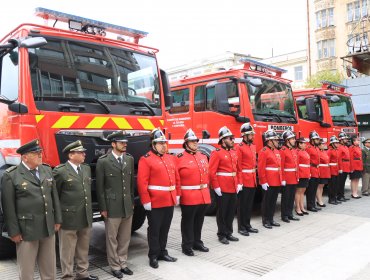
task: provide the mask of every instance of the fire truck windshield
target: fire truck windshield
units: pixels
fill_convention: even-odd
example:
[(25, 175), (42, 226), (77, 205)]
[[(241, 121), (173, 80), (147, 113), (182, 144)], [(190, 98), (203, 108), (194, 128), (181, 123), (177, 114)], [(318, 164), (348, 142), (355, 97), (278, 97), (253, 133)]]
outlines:
[[(355, 121), (353, 108), (351, 100), (349, 97), (341, 95), (337, 95), (335, 96), (339, 98), (328, 98), (328, 104), (331, 116), (334, 124), (337, 125), (347, 126), (356, 125), (356, 121)], [(330, 97), (334, 95), (328, 95)]]
[(63, 39), (58, 40), (46, 38), (49, 44), (37, 49), (29, 49), (29, 61), (33, 94), (38, 109), (52, 111), (77, 111), (83, 113), (98, 113), (160, 115), (161, 111), (159, 81), (156, 60), (154, 56), (138, 53), (131, 50), (84, 42), (71, 41)]
[(247, 77), (247, 86), (249, 94), (249, 98), (253, 114), (256, 120), (265, 121), (267, 122), (273, 120), (280, 122), (296, 122), (291, 85), (273, 80), (256, 77)]

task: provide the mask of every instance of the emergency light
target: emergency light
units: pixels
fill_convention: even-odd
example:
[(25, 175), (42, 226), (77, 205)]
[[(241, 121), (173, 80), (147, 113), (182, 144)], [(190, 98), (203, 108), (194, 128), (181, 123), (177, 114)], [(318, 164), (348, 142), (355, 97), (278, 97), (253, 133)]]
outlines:
[(107, 31), (115, 34), (122, 35), (134, 38), (135, 43), (138, 43), (139, 39), (146, 37), (148, 33), (143, 31), (112, 24), (99, 21), (91, 19), (60, 12), (39, 7), (35, 9), (35, 14), (40, 17), (46, 20), (50, 19), (63, 22), (68, 23), (70, 30), (82, 32), (95, 35), (105, 36)]
[[(269, 71), (275, 73), (275, 76), (280, 77), (282, 76), (282, 73), (286, 73), (288, 71), (287, 70), (274, 66), (266, 64), (263, 63), (249, 58), (242, 58), (241, 57), (240, 62), (244, 64), (244, 69), (250, 69), (256, 71), (262, 72), (270, 74)], [(252, 69), (252, 67), (253, 66), (256, 68)]]
[(322, 88), (325, 89), (329, 89), (336, 90), (342, 92), (344, 92), (347, 87), (347, 86), (324, 80), (325, 81), (320, 81), (321, 85), (322, 83)]

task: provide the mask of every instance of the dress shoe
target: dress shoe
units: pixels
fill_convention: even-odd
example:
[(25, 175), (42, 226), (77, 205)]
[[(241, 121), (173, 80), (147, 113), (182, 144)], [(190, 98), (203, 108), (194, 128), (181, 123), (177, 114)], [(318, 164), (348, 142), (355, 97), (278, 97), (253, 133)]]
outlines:
[(119, 270), (112, 270), (112, 273), (114, 277), (121, 279), (123, 277), (123, 273)]
[(276, 227), (280, 227), (280, 224), (274, 221), (271, 221), (270, 223), (271, 225)]
[(96, 276), (90, 275), (87, 277), (83, 278), (79, 278), (79, 280), (96, 280), (100, 279)]
[(157, 258), (150, 258), (149, 261), (149, 263), (151, 267), (156, 269), (157, 268), (159, 267)]
[(288, 217), (284, 216), (283, 218), (282, 216), (282, 221), (288, 223), (290, 223), (290, 221)]
[(304, 216), (303, 212), (300, 213), (296, 211), (296, 214), (299, 216)]
[(234, 235), (230, 235), (226, 237), (227, 239), (227, 240), (235, 242), (235, 241), (239, 241), (239, 239), (238, 238), (233, 236)]
[(303, 215), (308, 215), (310, 214), (306, 211), (304, 211), (302, 210)]
[(354, 199), (360, 199), (362, 197), (358, 196), (354, 196), (352, 195), (350, 196)]
[(314, 212), (318, 212), (316, 208), (312, 207), (306, 209), (309, 211)]
[(124, 268), (123, 269), (122, 267), (121, 272), (127, 275), (133, 275), (133, 271), (132, 271), (127, 267)]
[(169, 256), (168, 254), (164, 255), (160, 256), (159, 255), (158, 260), (162, 260), (168, 262), (176, 262), (177, 260), (177, 258)]
[(221, 242), (221, 243), (226, 245), (230, 243), (229, 242), (226, 237), (219, 237), (219, 242)]
[(361, 194), (364, 196), (369, 196), (369, 193), (367, 192)]
[(348, 201), (343, 197), (339, 197), (338, 199), (337, 197), (337, 201), (344, 202)]
[(343, 197), (345, 201), (351, 200), (349, 198)]
[(292, 216), (288, 216), (288, 219), (294, 221), (299, 221), (300, 219), (296, 217)]
[(333, 205), (337, 205), (339, 204), (335, 201), (331, 200), (330, 199), (328, 203)]
[(256, 229), (252, 227), (247, 227), (246, 230), (250, 233), (258, 233), (258, 229)]
[(249, 232), (246, 230), (238, 230), (238, 233), (244, 236), (249, 236)]
[(263, 225), (265, 228), (272, 229), (272, 225), (268, 222), (264, 223), (263, 224)]
[(320, 204), (318, 201), (317, 204), (319, 207), (326, 207), (326, 204), (322, 203), (324, 204)]
[(195, 245), (193, 246), (193, 250), (195, 250), (203, 252), (209, 252), (209, 248), (206, 247), (202, 244), (198, 245)]
[(185, 255), (190, 256), (194, 256), (194, 253), (192, 249), (182, 249), (182, 251)]
[(312, 207), (318, 211), (321, 211), (323, 209), (316, 207)]

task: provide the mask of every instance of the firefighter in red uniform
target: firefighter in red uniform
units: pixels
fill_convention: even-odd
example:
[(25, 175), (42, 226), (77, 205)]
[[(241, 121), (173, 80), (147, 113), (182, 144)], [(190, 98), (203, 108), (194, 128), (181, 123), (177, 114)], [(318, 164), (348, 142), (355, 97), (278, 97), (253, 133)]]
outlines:
[(358, 188), (359, 180), (362, 176), (363, 167), (362, 156), (362, 151), (359, 145), (360, 143), (359, 138), (356, 136), (351, 139), (352, 144), (349, 149), (350, 153), (350, 175), (349, 175), (351, 182), (351, 190), (352, 192), (351, 197), (355, 199), (358, 199), (362, 197), (358, 195)]
[(278, 150), (279, 142), (279, 137), (274, 130), (267, 130), (263, 135), (263, 139), (266, 146), (262, 148), (258, 155), (258, 170), (259, 182), (265, 192), (264, 193), (262, 204), (262, 222), (264, 227), (270, 229), (274, 226), (280, 226), (280, 224), (274, 221), (273, 218), (275, 210), (277, 198), (280, 190), (282, 182), (281, 165), (281, 161), (280, 154)]
[(323, 196), (323, 190), (324, 186), (328, 184), (331, 177), (330, 165), (329, 164), (330, 160), (326, 147), (324, 139), (320, 139), (319, 150), (320, 150), (319, 155), (320, 159), (318, 160), (320, 161), (319, 166), (319, 182), (316, 194), (316, 198), (317, 202), (316, 203), (318, 207), (326, 207), (326, 206), (323, 201), (322, 194)]
[(338, 177), (339, 171), (338, 163), (339, 159), (339, 153), (338, 151), (339, 141), (336, 136), (331, 136), (329, 140), (329, 144), (330, 146), (328, 150), (329, 159), (329, 163), (331, 175), (331, 177), (328, 188), (328, 203), (331, 204), (336, 205), (342, 203), (339, 201), (337, 201), (337, 191), (339, 184), (339, 175)]
[(174, 157), (166, 153), (167, 151), (167, 141), (162, 131), (158, 128), (151, 131), (151, 150), (145, 155), (141, 157), (138, 166), (138, 174), (137, 178), (139, 196), (147, 214), (148, 222), (148, 227), (149, 263), (151, 267), (158, 268), (158, 260), (163, 260), (169, 262), (175, 262), (177, 259), (168, 255), (166, 248), (167, 240), (175, 206), (179, 203), (181, 192), (179, 188), (179, 177), (174, 160)]
[(239, 239), (233, 236), (233, 222), (236, 205), (237, 193), (242, 189), (242, 185), (238, 183), (238, 173), (237, 175), (238, 163), (237, 154), (233, 147), (234, 147), (234, 136), (228, 128), (225, 126), (219, 130), (219, 145), (222, 147), (215, 150), (211, 153), (209, 165), (209, 171), (210, 181), (217, 196), (218, 209), (217, 214), (218, 238), (221, 243), (225, 244), (229, 244), (229, 241), (238, 241)]
[(299, 219), (293, 216), (294, 201), (296, 189), (297, 188), (299, 172), (298, 169), (298, 156), (296, 146), (296, 137), (294, 133), (290, 130), (283, 131), (282, 137), (284, 141), (284, 146), (280, 150), (281, 159), (282, 181), (281, 211), (281, 217), (283, 222), (290, 223), (290, 220), (298, 221)]
[(295, 199), (296, 209), (296, 214), (299, 216), (308, 215), (309, 213), (305, 211), (304, 202), (304, 194), (309, 182), (310, 176), (310, 157), (306, 150), (308, 140), (302, 137), (297, 140), (298, 165), (299, 175), (299, 181), (297, 187)]
[(338, 138), (340, 143), (338, 147), (339, 167), (339, 185), (337, 193), (337, 200), (343, 202), (344, 202), (350, 199), (345, 198), (344, 192), (345, 194), (345, 184), (347, 177), (350, 172), (350, 157), (348, 145), (348, 140), (349, 138), (345, 132), (341, 132), (338, 134)]
[(309, 184), (306, 190), (306, 194), (307, 210), (312, 212), (316, 212), (322, 209), (321, 208), (317, 208), (315, 203), (316, 199), (316, 194), (319, 182), (319, 150), (318, 146), (320, 142), (320, 138), (319, 134), (315, 131), (311, 131), (309, 135), (310, 142), (306, 150), (310, 157), (310, 165), (311, 177), (309, 181)]
[(250, 123), (246, 123), (241, 126), (240, 130), (243, 141), (237, 147), (238, 160), (239, 174), (239, 182), (243, 183), (243, 188), (238, 194), (237, 218), (238, 220), (238, 232), (242, 235), (247, 236), (251, 233), (256, 233), (259, 231), (252, 227), (250, 223), (251, 215), (255, 192), (257, 186), (256, 175), (256, 148), (254, 144), (253, 144), (255, 132), (253, 128)]
[(201, 233), (207, 206), (211, 202), (210, 193), (208, 186), (209, 177), (208, 172), (208, 160), (206, 156), (198, 151), (198, 145), (199, 139), (191, 129), (189, 129), (184, 136), (184, 140), (183, 147), (185, 151), (177, 155), (177, 166), (180, 178), (181, 194), (180, 202), (182, 215), (181, 223), (182, 243), (182, 252), (188, 256), (194, 256), (193, 249), (205, 252), (209, 251), (201, 239)]

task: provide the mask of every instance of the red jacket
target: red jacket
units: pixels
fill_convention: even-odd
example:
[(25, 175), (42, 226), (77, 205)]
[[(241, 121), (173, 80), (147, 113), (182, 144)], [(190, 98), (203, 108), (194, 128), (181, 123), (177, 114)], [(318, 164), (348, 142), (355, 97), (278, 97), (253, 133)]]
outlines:
[(331, 173), (329, 163), (329, 156), (327, 152), (328, 151), (322, 150), (319, 151), (320, 157), (319, 172), (320, 178), (331, 178)]
[(298, 152), (298, 156), (299, 172), (299, 178), (306, 178), (306, 179), (311, 177), (310, 168), (310, 157), (306, 150), (300, 150), (299, 148)]
[(338, 176), (339, 172), (338, 174), (339, 169), (338, 162), (338, 153), (339, 155), (338, 149), (335, 149), (331, 147), (328, 150), (329, 159), (329, 163), (331, 174), (331, 176)]
[(236, 193), (238, 183), (238, 160), (236, 151), (233, 149), (228, 150), (223, 148), (220, 149), (218, 148), (211, 153), (209, 165), (209, 172), (210, 180), (213, 189), (220, 187), (222, 192), (229, 193)]
[(280, 187), (282, 182), (281, 165), (281, 160), (279, 151), (276, 149), (272, 149), (266, 146), (259, 151), (258, 158), (258, 172), (259, 180), (260, 184), (268, 183), (270, 187)]
[(338, 148), (338, 153), (339, 163), (338, 161), (339, 166), (339, 170), (341, 170), (348, 173), (351, 171), (350, 168), (350, 158), (349, 149), (347, 146), (340, 144)]
[(248, 144), (244, 142), (241, 142), (237, 147), (238, 162), (239, 174), (239, 182), (242, 182), (243, 186), (246, 187), (252, 188), (257, 186), (256, 173), (256, 148), (254, 144)]
[(351, 172), (355, 171), (355, 170), (359, 171), (363, 171), (362, 152), (361, 148), (359, 146), (355, 146), (353, 145), (349, 148), (350, 156), (350, 168)]
[(172, 155), (166, 154), (162, 156), (158, 155), (151, 151), (140, 158), (138, 166), (138, 172), (137, 181), (139, 194), (142, 204), (151, 203), (152, 208), (159, 208), (173, 206), (176, 204), (176, 196), (181, 195), (181, 191), (179, 188), (179, 177), (174, 160), (175, 159)]
[(179, 180), (181, 191), (181, 205), (192, 205), (207, 204), (211, 203), (209, 187), (208, 160), (206, 156), (199, 152), (193, 153), (185, 151), (177, 155), (176, 163), (179, 174), (180, 180)]
[(310, 156), (310, 162), (311, 168), (310, 166), (311, 177), (314, 178), (319, 178), (319, 162), (320, 164), (319, 157), (319, 148), (310, 144), (309, 145), (308, 143), (306, 151)]
[(280, 150), (281, 159), (282, 181), (286, 181), (286, 184), (290, 185), (294, 185), (298, 183), (298, 178), (299, 174), (298, 167), (298, 158), (297, 151), (296, 149), (292, 149), (285, 146), (283, 146)]

